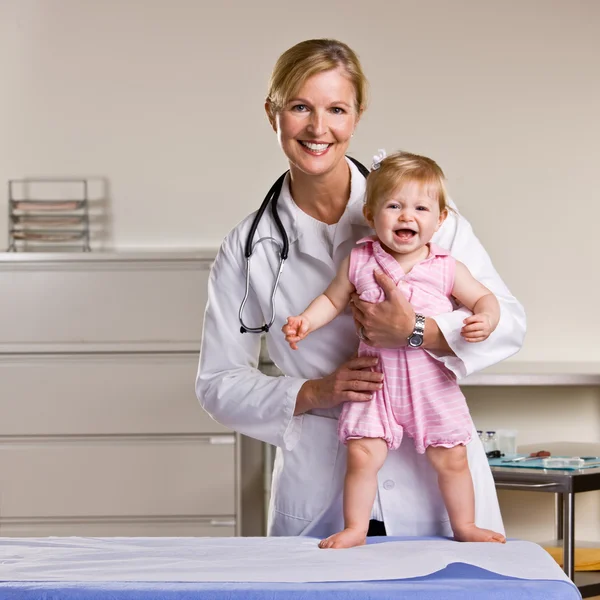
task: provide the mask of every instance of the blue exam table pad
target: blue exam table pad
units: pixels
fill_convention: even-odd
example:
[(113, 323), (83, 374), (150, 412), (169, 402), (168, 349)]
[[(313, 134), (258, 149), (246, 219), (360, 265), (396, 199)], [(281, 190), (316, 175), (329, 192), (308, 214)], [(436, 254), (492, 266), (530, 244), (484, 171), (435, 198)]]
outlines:
[(510, 541), (506, 544), (465, 544), (441, 538), (369, 538), (368, 546), (347, 550), (319, 550), (315, 538), (0, 538), (0, 600), (227, 600), (262, 600), (330, 598), (334, 600), (382, 600), (386, 598), (405, 598), (417, 600), (464, 600), (470, 598), (504, 599), (569, 600), (581, 597), (577, 589), (566, 577), (554, 560), (539, 546), (530, 542)]

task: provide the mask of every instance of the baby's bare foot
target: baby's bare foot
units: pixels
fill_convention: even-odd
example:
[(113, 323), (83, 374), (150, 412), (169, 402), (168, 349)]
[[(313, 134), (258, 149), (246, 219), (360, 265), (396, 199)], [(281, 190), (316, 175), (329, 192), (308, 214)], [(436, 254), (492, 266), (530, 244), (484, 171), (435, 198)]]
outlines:
[(366, 544), (366, 534), (364, 530), (360, 530), (347, 528), (323, 540), (319, 543), (319, 547), (323, 549), (332, 548), (349, 548)]
[(487, 529), (480, 528), (473, 524), (462, 527), (454, 531), (454, 536), (456, 540), (466, 542), (490, 542), (505, 543), (506, 539), (504, 535)]

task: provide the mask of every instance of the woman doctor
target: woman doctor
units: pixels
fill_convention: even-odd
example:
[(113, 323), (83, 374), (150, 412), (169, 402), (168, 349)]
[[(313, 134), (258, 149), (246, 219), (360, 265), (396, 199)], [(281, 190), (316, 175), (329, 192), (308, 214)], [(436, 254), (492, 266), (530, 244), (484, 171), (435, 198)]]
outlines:
[[(349, 47), (335, 40), (303, 41), (286, 51), (275, 64), (265, 105), (268, 118), (290, 166), (278, 200), (278, 212), (289, 239), (289, 257), (282, 272), (277, 293), (275, 321), (267, 338), (268, 353), (285, 377), (270, 377), (257, 370), (261, 336), (240, 332), (238, 313), (245, 287), (246, 265), (244, 250), (254, 213), (237, 225), (224, 239), (210, 274), (196, 392), (202, 407), (216, 420), (235, 431), (277, 446), (268, 525), (269, 535), (325, 537), (342, 528), (342, 493), (346, 454), (336, 435), (339, 406), (346, 401), (368, 401), (382, 378), (372, 357), (353, 358), (359, 341), (351, 310), (307, 338), (298, 352), (291, 351), (280, 330), (289, 315), (298, 314), (330, 283), (341, 260), (348, 255), (356, 240), (372, 233), (362, 215), (365, 178), (345, 155), (366, 104), (366, 81), (357, 57)], [(457, 213), (450, 214), (433, 240), (467, 265), (474, 276), (499, 297), (503, 316), (493, 336), (478, 345), (465, 342), (459, 333), (468, 312), (463, 309), (426, 320), (423, 347), (460, 377), (501, 361), (519, 350), (525, 333), (525, 313), (495, 271), (488, 256), (465, 219)], [(416, 454), (412, 440), (405, 438), (399, 451), (391, 452), (379, 474), (379, 487), (372, 518), (383, 523), (388, 535), (401, 536), (452, 535), (433, 470), (424, 456)], [(406, 345), (415, 325), (415, 312), (386, 276), (378, 277), (388, 299), (378, 306), (357, 302), (353, 309), (361, 334), (373, 345), (392, 348)], [(271, 291), (279, 268), (278, 248), (269, 242), (256, 245), (251, 262), (250, 293), (242, 315), (247, 326), (258, 327), (271, 319)], [(492, 477), (481, 445), (476, 434), (467, 449), (475, 489), (477, 525), (504, 532)], [(281, 238), (269, 209), (261, 219), (253, 240), (268, 237)]]

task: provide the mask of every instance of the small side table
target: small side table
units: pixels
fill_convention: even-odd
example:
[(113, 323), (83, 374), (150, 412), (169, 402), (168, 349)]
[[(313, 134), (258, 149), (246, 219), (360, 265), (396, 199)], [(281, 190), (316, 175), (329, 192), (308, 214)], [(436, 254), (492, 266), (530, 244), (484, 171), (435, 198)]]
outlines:
[[(562, 540), (563, 550), (564, 571), (570, 579), (574, 581), (584, 598), (600, 594), (600, 574), (586, 572), (575, 575), (574, 564), (575, 533), (574, 528), (575, 504), (575, 494), (582, 492), (600, 490), (600, 467), (576, 470), (533, 469), (495, 466), (491, 468), (497, 489), (543, 492), (555, 493), (556, 502), (556, 530), (558, 540)], [(598, 444), (564, 443), (550, 443), (518, 448), (524, 454), (542, 449), (550, 451), (554, 456), (600, 456)]]

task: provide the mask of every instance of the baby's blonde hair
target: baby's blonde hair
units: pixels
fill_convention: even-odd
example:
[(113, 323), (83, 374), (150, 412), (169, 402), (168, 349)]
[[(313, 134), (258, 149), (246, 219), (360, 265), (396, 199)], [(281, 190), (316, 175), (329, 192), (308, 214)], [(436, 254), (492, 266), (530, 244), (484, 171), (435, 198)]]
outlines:
[(435, 193), (438, 199), (440, 214), (449, 209), (446, 190), (444, 173), (437, 163), (431, 159), (423, 156), (401, 151), (388, 156), (379, 163), (379, 167), (370, 172), (367, 178), (366, 193), (364, 211), (367, 218), (371, 219), (377, 210), (381, 201), (405, 182), (416, 182), (427, 188), (428, 194)]

